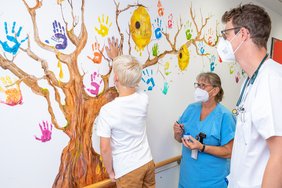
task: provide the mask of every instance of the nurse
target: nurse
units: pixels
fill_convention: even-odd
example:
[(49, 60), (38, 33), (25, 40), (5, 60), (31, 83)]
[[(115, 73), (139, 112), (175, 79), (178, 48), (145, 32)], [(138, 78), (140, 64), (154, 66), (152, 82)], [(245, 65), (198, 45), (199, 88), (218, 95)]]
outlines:
[(235, 128), (235, 120), (231, 112), (222, 105), (220, 103), (223, 97), (224, 92), (221, 86), (221, 81), (219, 76), (214, 73), (209, 72), (205, 73), (202, 73), (197, 76), (197, 82), (194, 83), (195, 89), (195, 103), (190, 104), (179, 119), (173, 126), (174, 132), (174, 138), (179, 142), (183, 144), (180, 168), (179, 188), (195, 188), (199, 187), (204, 188), (226, 188), (228, 184), (226, 177), (229, 173), (229, 159), (231, 155)]

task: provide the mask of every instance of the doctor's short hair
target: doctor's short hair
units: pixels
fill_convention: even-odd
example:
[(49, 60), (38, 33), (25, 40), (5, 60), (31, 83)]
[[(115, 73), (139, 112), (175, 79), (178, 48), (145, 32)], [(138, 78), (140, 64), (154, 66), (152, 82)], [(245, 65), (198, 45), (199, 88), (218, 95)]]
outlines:
[(269, 14), (261, 7), (260, 6), (249, 3), (250, 4), (245, 4), (243, 5), (241, 4), (237, 7), (225, 12), (223, 16), (222, 17), (222, 23), (226, 23), (230, 21), (236, 29), (236, 27), (240, 28), (244, 27), (244, 28), (248, 29), (251, 38), (254, 43), (259, 47), (263, 47), (267, 49), (267, 42), (269, 38), (271, 30), (271, 20)]
[(119, 83), (123, 86), (128, 87), (137, 87), (142, 77), (142, 66), (137, 60), (135, 57), (128, 55), (123, 55), (116, 57), (113, 61), (113, 70), (116, 75), (117, 75)]
[(215, 73), (211, 72), (204, 72), (206, 73), (201, 73), (196, 77), (197, 81), (201, 80), (210, 84), (214, 87), (218, 87), (219, 88), (219, 92), (218, 93), (215, 97), (215, 101), (218, 103), (222, 101), (224, 93), (223, 89), (221, 85), (221, 80), (219, 76)]

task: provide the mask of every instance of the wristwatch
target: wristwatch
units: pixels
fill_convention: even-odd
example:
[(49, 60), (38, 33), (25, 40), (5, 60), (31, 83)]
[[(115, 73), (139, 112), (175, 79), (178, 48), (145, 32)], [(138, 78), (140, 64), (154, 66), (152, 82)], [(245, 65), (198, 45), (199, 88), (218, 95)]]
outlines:
[(200, 151), (200, 152), (204, 152), (205, 148), (206, 145), (204, 143), (203, 146), (201, 150)]

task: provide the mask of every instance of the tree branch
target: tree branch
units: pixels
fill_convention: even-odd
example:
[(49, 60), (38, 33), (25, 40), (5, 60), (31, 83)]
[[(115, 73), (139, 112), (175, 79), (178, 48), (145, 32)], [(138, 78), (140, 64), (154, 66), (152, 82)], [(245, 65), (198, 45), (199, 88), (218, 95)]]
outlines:
[(164, 57), (169, 54), (177, 54), (177, 50), (171, 50), (167, 51), (167, 50), (165, 51), (159, 55), (154, 57), (153, 59), (149, 59), (149, 57), (146, 61), (144, 65), (143, 63), (143, 68), (144, 68), (154, 65), (158, 62), (158, 60)]
[(50, 99), (49, 92), (48, 90), (43, 88), (38, 85), (38, 80), (41, 80), (33, 76), (32, 76), (28, 74), (22, 70), (12, 62), (11, 62), (7, 60), (1, 55), (0, 56), (0, 66), (4, 69), (6, 70), (7, 69), (20, 79), (20, 81), (25, 83), (35, 94), (42, 96), (47, 100), (48, 106), (48, 110), (52, 118), (52, 121), (55, 127), (59, 129), (63, 129), (59, 127), (55, 117), (54, 114), (51, 104)]
[(116, 8), (116, 24), (120, 37), (120, 44), (119, 44), (121, 52), (123, 53), (124, 36), (124, 34), (122, 33), (118, 22), (119, 16), (121, 13), (126, 11), (131, 8), (141, 6), (146, 7), (141, 4), (131, 5), (127, 5), (127, 7), (123, 9), (119, 9), (119, 7), (120, 3), (117, 3), (116, 0), (113, 0), (115, 4)]

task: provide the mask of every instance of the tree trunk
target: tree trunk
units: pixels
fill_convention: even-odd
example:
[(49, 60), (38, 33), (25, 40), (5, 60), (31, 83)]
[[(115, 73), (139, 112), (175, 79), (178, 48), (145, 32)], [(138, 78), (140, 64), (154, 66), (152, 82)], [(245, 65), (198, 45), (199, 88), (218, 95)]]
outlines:
[(65, 132), (70, 138), (68, 145), (64, 149), (61, 156), (61, 163), (59, 169), (58, 175), (57, 175), (52, 188), (78, 188), (86, 186), (103, 180), (108, 178), (108, 175), (102, 163), (102, 159), (94, 150), (92, 144), (92, 135), (93, 123), (100, 110), (100, 107), (114, 99), (117, 95), (116, 89), (110, 89), (106, 92), (103, 95), (95, 99), (90, 99), (84, 100), (81, 96), (83, 95), (77, 95), (79, 99), (77, 100), (76, 105), (72, 111), (72, 116), (71, 121), (65, 131)]
[(100, 156), (93, 150), (91, 138), (89, 135), (81, 135), (81, 137), (77, 139), (72, 138), (69, 143), (64, 149), (61, 156), (61, 162), (58, 174), (53, 185), (53, 188), (74, 188), (83, 187), (90, 184), (106, 179), (108, 176), (105, 169), (102, 164)]

